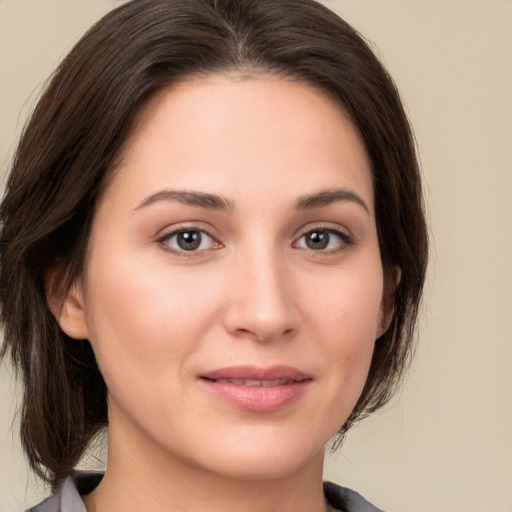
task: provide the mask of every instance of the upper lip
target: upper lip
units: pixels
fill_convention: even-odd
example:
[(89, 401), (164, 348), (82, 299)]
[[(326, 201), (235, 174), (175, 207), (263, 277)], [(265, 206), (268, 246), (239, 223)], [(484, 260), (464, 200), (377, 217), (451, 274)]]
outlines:
[(300, 381), (311, 379), (312, 376), (294, 367), (283, 365), (278, 365), (265, 368), (248, 365), (241, 365), (221, 368), (201, 374), (200, 377), (204, 379), (214, 380), (237, 379), (260, 381), (272, 381), (277, 380)]

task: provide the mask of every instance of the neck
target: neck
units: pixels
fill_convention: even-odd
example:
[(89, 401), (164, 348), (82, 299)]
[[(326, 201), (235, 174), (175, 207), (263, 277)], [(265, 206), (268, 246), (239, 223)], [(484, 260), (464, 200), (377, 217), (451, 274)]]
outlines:
[(187, 512), (288, 512), (325, 512), (329, 509), (324, 500), (322, 485), (323, 451), (294, 471), (281, 475), (242, 478), (211, 471), (160, 452), (150, 441), (128, 444), (111, 432), (109, 438), (109, 455), (105, 476), (95, 490), (84, 498), (88, 512), (104, 512), (120, 510), (127, 512), (146, 510), (153, 512), (167, 512), (171, 510)]

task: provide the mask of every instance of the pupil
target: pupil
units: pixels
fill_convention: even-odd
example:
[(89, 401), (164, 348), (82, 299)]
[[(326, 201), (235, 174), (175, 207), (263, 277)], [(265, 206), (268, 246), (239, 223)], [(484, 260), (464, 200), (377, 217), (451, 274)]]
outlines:
[(329, 234), (324, 231), (314, 231), (308, 234), (306, 243), (309, 248), (314, 249), (325, 249), (329, 242)]
[(178, 234), (177, 239), (178, 244), (181, 249), (189, 251), (197, 249), (200, 246), (202, 238), (200, 232), (196, 231), (186, 231)]

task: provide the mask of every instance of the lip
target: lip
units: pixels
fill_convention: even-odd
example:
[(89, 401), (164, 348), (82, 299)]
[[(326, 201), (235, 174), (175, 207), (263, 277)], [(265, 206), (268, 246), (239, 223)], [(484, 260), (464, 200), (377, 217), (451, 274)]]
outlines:
[(199, 379), (204, 388), (217, 398), (238, 408), (258, 412), (271, 412), (279, 410), (298, 400), (302, 396), (313, 381), (312, 376), (293, 367), (281, 365), (264, 368), (249, 366), (235, 366), (217, 369), (200, 375)]

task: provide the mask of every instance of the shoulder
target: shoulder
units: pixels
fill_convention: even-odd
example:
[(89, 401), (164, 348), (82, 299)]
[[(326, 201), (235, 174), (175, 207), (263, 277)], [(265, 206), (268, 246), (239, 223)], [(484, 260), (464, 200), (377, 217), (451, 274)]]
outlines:
[(57, 494), (46, 499), (37, 505), (36, 505), (25, 512), (58, 512), (60, 508), (60, 493)]
[(331, 482), (324, 482), (324, 492), (327, 502), (335, 508), (343, 512), (384, 512), (370, 503), (359, 494), (356, 492), (338, 485)]
[[(87, 512), (80, 495), (85, 494), (93, 490), (101, 480), (103, 474), (94, 472), (79, 472), (67, 478), (58, 493), (46, 499), (42, 502), (26, 511), (27, 512)], [(383, 512), (382, 510), (372, 505), (359, 494), (356, 492), (338, 485), (331, 482), (324, 482), (323, 486), (326, 499), (331, 506), (343, 512)]]
[(86, 494), (94, 489), (101, 480), (103, 474), (95, 472), (77, 472), (66, 479), (58, 493), (46, 499), (37, 505), (27, 510), (26, 512), (87, 512), (84, 504), (81, 498), (81, 494)]

